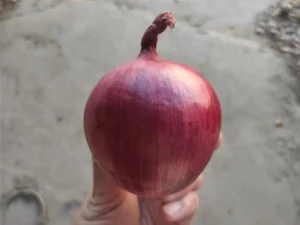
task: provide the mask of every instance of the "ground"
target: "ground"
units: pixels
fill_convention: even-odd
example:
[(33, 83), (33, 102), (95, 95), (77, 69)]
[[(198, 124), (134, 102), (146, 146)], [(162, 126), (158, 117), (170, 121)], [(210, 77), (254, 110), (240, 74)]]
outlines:
[[(27, 176), (36, 184), (48, 208), (50, 225), (71, 225), (72, 203), (81, 198), (91, 188), (91, 157), (83, 135), (82, 118), (85, 102), (93, 86), (104, 74), (120, 64), (136, 57), (139, 51), (141, 35), (157, 14), (164, 11), (171, 11), (177, 19), (176, 31), (167, 31), (160, 38), (158, 48), (159, 56), (186, 64), (202, 72), (218, 93), (223, 108), (223, 121), (224, 143), (220, 150), (216, 153), (205, 171), (205, 184), (200, 191), (201, 205), (194, 224), (217, 225), (300, 225), (300, 87), (296, 86), (299, 78), (291, 75), (286, 62), (278, 53), (268, 47), (267, 41), (254, 35), (254, 22), (256, 14), (262, 11), (276, 0), (188, 0), (147, 0), (101, 1), (23, 0), (4, 11), (1, 26), (1, 189), (1, 193), (6, 194), (12, 190), (15, 180)], [(27, 225), (23, 214), (28, 209), (19, 205), (14, 214), (22, 218), (22, 224)], [(277, 120), (277, 127), (273, 124)]]

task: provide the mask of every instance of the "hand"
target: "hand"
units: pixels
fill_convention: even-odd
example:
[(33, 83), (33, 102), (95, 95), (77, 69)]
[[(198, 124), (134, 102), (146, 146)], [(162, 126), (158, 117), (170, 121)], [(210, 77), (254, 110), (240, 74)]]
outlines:
[[(141, 199), (130, 193), (116, 186), (111, 180), (107, 179), (96, 163), (93, 164), (94, 175), (94, 182), (93, 189), (84, 201), (81, 208), (75, 217), (74, 224), (77, 225), (156, 225), (169, 225), (173, 224), (180, 225), (189, 225), (191, 222), (195, 214), (198, 207), (199, 201), (197, 190), (201, 185), (203, 181), (203, 174), (200, 175), (193, 184), (179, 192), (165, 197), (162, 201)], [(219, 141), (216, 148), (220, 147), (222, 140), (222, 134), (220, 134)]]

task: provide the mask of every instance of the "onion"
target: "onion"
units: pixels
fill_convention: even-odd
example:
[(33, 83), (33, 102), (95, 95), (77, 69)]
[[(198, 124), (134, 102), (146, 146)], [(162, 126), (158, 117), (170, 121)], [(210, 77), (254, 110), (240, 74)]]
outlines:
[(84, 115), (84, 128), (87, 141), (95, 161), (116, 184), (128, 191), (142, 197), (156, 198), (179, 191), (193, 182), (205, 168), (213, 153), (217, 143), (221, 125), (221, 108), (217, 95), (209, 83), (196, 71), (188, 66), (165, 60), (158, 57), (156, 49), (158, 35), (164, 31), (167, 27), (174, 28), (175, 20), (171, 13), (162, 13), (157, 17), (144, 33), (141, 43), (141, 51), (136, 59), (118, 67), (104, 76), (93, 90), (87, 102)]

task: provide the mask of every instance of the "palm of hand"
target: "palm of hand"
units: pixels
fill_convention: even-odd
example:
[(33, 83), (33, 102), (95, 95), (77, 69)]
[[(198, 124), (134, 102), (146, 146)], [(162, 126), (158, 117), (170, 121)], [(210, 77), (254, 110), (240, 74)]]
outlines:
[[(116, 191), (105, 195), (106, 196), (93, 193), (88, 195), (75, 219), (75, 225), (138, 225), (167, 225), (176, 224), (180, 225), (182, 221), (185, 224), (189, 224), (198, 206), (198, 196), (196, 191), (202, 183), (203, 179), (201, 174), (194, 183), (180, 192), (168, 197), (161, 201), (157, 200), (147, 200), (140, 198), (138, 198), (134, 195), (121, 189), (116, 189)], [(173, 205), (178, 202), (182, 202), (181, 212), (176, 214), (175, 216), (168, 216), (165, 211), (166, 206)], [(167, 222), (168, 219), (171, 222)], [(177, 223), (171, 223), (173, 222), (179, 222)]]
[(143, 199), (139, 199), (135, 196), (129, 193), (124, 193), (125, 195), (121, 198), (117, 198), (120, 200), (115, 200), (107, 202), (103, 202), (99, 205), (98, 200), (93, 198), (91, 194), (87, 197), (82, 206), (79, 212), (75, 217), (75, 225), (116, 225), (120, 224), (127, 225), (154, 225), (154, 224), (150, 215)]

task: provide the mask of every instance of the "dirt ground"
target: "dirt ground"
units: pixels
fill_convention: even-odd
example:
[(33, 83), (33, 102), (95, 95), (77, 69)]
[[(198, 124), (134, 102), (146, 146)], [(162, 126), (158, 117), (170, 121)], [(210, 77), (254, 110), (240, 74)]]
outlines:
[[(188, 0), (125, 0), (121, 1), (97, 0), (84, 1), (52, 0), (21, 0), (2, 12), (1, 31), (1, 163), (1, 185), (2, 203), (18, 190), (25, 190), (24, 197), (14, 201), (7, 208), (1, 207), (1, 218), (5, 215), (8, 222), (4, 225), (32, 225), (35, 213), (43, 213), (42, 221), (51, 225), (71, 225), (71, 217), (84, 195), (91, 187), (91, 157), (83, 135), (82, 118), (85, 101), (96, 82), (106, 73), (118, 65), (136, 57), (139, 51), (141, 35), (157, 13), (170, 10), (177, 18), (177, 26), (174, 32), (168, 31), (159, 38), (158, 51), (162, 57), (189, 65), (202, 72), (218, 93), (223, 108), (223, 121), (224, 143), (220, 150), (216, 153), (205, 171), (205, 184), (200, 191), (201, 203), (194, 225), (300, 225), (300, 95), (299, 78), (292, 76), (287, 63), (280, 54), (269, 47), (268, 41), (255, 35), (255, 17), (276, 0)], [(33, 194), (28, 189), (40, 194), (41, 199), (35, 199), (36, 204), (47, 206), (47, 211), (36, 212), (32, 199)]]

